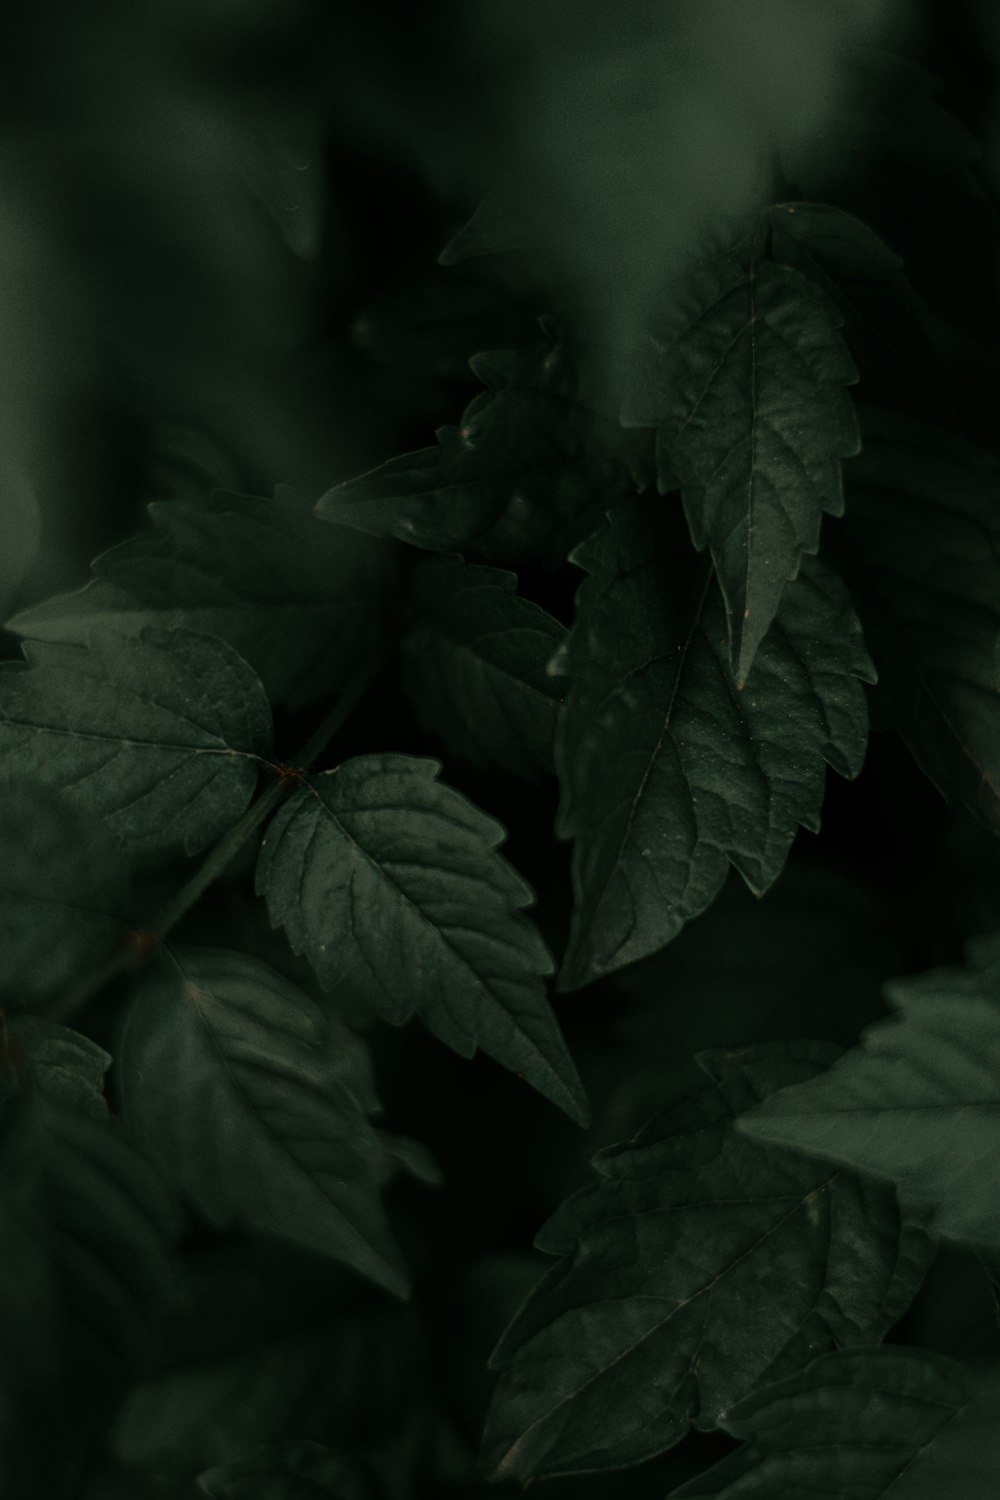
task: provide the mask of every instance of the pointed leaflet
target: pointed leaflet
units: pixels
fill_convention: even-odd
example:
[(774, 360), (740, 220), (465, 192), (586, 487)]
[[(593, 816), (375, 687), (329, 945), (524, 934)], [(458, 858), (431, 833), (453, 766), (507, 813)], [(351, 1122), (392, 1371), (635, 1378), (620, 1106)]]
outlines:
[(493, 1478), (530, 1479), (636, 1465), (678, 1443), (692, 1425), (707, 1430), (724, 1422), (726, 1410), (762, 1382), (794, 1372), (825, 1346), (876, 1341), (899, 1316), (920, 1284), (927, 1257), (925, 1236), (900, 1216), (893, 1191), (842, 1170), (830, 1170), (773, 1148), (758, 1148), (732, 1130), (734, 1116), (784, 1083), (812, 1075), (836, 1050), (820, 1043), (777, 1044), (701, 1055), (716, 1087), (691, 1095), (652, 1120), (632, 1141), (600, 1151), (593, 1162), (603, 1179), (571, 1195), (535, 1239), (539, 1249), (562, 1258), (538, 1284), (501, 1339), (490, 1363), (503, 1372), (487, 1423), (484, 1452)]
[(553, 743), (562, 694), (561, 686), (546, 668), (567, 635), (565, 629), (541, 608), (516, 594), (516, 576), (508, 572), (466, 564), (451, 557), (428, 559), (415, 570), (414, 599), (420, 622), (404, 640), (404, 680), (424, 727), (438, 731), (453, 750), (480, 765), (495, 764), (535, 781), (540, 770), (551, 769)]
[(941, 1500), (951, 1494), (964, 1500), (992, 1500), (1000, 1489), (1000, 1363), (969, 1365), (913, 1348), (885, 1347), (823, 1354), (802, 1373), (753, 1395), (726, 1416), (724, 1425), (732, 1435), (745, 1440), (745, 1446), (672, 1493), (679, 1500), (800, 1500), (809, 1495), (871, 1500)]
[(85, 1340), (84, 1357), (92, 1365), (99, 1347), (139, 1356), (146, 1341), (148, 1318), (174, 1290), (172, 1252), (182, 1228), (182, 1218), (167, 1181), (121, 1122), (109, 1115), (102, 1093), (105, 1072), (112, 1059), (90, 1040), (62, 1026), (29, 1016), (6, 1022), (5, 1066), (0, 1074), (0, 1093), (7, 1124), (4, 1152), (5, 1170), (25, 1185), (39, 1229), (39, 1248), (46, 1243), (77, 1335)]
[(994, 456), (959, 437), (894, 413), (875, 411), (864, 414), (864, 452), (847, 467), (847, 510), (843, 526), (844, 566), (879, 673), (879, 698), (922, 769), (950, 802), (959, 802), (996, 832), (1000, 826), (1000, 474)]
[(147, 624), (171, 629), (180, 626), (220, 638), (235, 647), (259, 675), (271, 700), (293, 708), (336, 691), (358, 658), (369, 652), (377, 641), (393, 579), (392, 559), (386, 547), (345, 529), (324, 526), (313, 516), (311, 504), (288, 493), (276, 499), (217, 493), (196, 498), (153, 502), (149, 507), (154, 531), (122, 543), (95, 559), (93, 580), (82, 590), (53, 597), (14, 616), (7, 628), (32, 639), (84, 643), (99, 629), (135, 635)]
[(581, 1124), (588, 1118), (583, 1090), (545, 995), (544, 980), (553, 963), (534, 925), (520, 911), (534, 899), (529, 886), (496, 851), (504, 836), (502, 827), (436, 778), (441, 766), (435, 761), (388, 754), (355, 757), (333, 771), (307, 778), (272, 820), (261, 845), (256, 889), (266, 896), (273, 924), (284, 926), (295, 952), (308, 954), (325, 989), (348, 988), (390, 1023), (401, 1024), (418, 1012), (430, 1031), (465, 1058), (480, 1048), (523, 1077)]
[(973, 949), (974, 968), (969, 972), (945, 969), (894, 982), (886, 988), (886, 999), (898, 1014), (867, 1027), (860, 1044), (820, 1077), (774, 1096), (739, 1124), (749, 1135), (850, 1165), (893, 1181), (904, 1200), (933, 1211), (933, 1227), (942, 1235), (1000, 1250), (1000, 945), (994, 940), (987, 948)]
[(731, 863), (756, 893), (765, 891), (780, 872), (799, 824), (817, 829), (827, 762), (847, 778), (860, 770), (868, 731), (862, 681), (872, 676), (856, 619), (840, 581), (816, 560), (807, 560), (798, 579), (787, 588), (774, 627), (758, 653), (753, 680), (738, 692), (728, 665), (722, 604), (709, 565), (694, 558), (670, 507), (635, 502), (612, 513), (605, 527), (576, 552), (575, 559), (592, 575), (581, 585), (568, 654), (569, 691), (557, 734), (556, 760), (561, 786), (560, 833), (575, 840), (572, 868), (577, 909), (559, 985), (572, 989), (660, 948), (716, 897)]
[(250, 956), (214, 949), (172, 949), (169, 963), (141, 986), (128, 1013), (121, 1050), (122, 1088), (127, 1116), (144, 1132), (179, 1183), (216, 1223), (235, 1222), (286, 1238), (345, 1264), (398, 1295), (406, 1295), (408, 1277), (382, 1208), (377, 1184), (382, 1165), (379, 1140), (351, 1086), (351, 1060), (346, 1071), (317, 1007), (303, 992)]
[(0, 823), (4, 840), (4, 858), (0, 868), (0, 1006), (26, 1009), (54, 994), (81, 973), (93, 969), (112, 953), (127, 929), (123, 909), (127, 888), (126, 863), (103, 827), (57, 795), (28, 780), (0, 787)]
[(213, 1500), (320, 1500), (325, 1495), (331, 1500), (388, 1500), (405, 1492), (401, 1489), (390, 1489), (380, 1481), (368, 1466), (359, 1460), (337, 1453), (315, 1441), (289, 1441), (257, 1449), (253, 1454), (210, 1469), (198, 1476), (199, 1489)]
[(626, 421), (657, 425), (659, 459), (677, 475), (693, 541), (698, 549), (710, 549), (724, 598), (732, 659), (738, 684), (747, 681), (754, 658), (775, 617), (787, 582), (797, 576), (804, 556), (818, 551), (821, 513), (841, 514), (843, 506), (840, 458), (858, 452), (858, 431), (846, 386), (857, 378), (828, 298), (799, 273), (747, 250), (733, 250), (704, 261), (670, 293), (674, 303), (646, 358), (635, 389), (626, 399)]
[(315, 507), (321, 517), (375, 536), (392, 536), (431, 551), (477, 551), (494, 562), (540, 561), (558, 565), (614, 499), (636, 490), (629, 466), (645, 447), (645, 435), (625, 432), (595, 411), (587, 376), (562, 346), (479, 354), (470, 362), (475, 374), (490, 387), (468, 406), (460, 426), (439, 429), (438, 446), (394, 458), (366, 474), (335, 486)]
[(256, 784), (260, 760), (271, 748), (271, 714), (259, 680), (239, 655), (226, 643), (184, 630), (163, 631), (145, 628), (136, 639), (104, 634), (89, 647), (40, 642), (26, 643), (27, 667), (21, 662), (0, 666), (0, 776), (26, 778), (63, 792), (86, 812), (99, 813), (119, 840), (146, 848), (167, 848), (182, 844), (188, 854), (198, 853), (234, 823), (246, 808)]

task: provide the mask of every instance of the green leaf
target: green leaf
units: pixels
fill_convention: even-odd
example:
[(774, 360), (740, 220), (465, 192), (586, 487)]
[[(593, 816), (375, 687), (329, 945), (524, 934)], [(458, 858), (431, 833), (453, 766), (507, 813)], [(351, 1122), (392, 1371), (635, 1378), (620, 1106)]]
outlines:
[(1000, 950), (994, 941), (992, 952), (978, 958), (971, 972), (947, 968), (889, 984), (884, 995), (896, 1014), (867, 1028), (860, 1043), (822, 1076), (774, 1096), (739, 1123), (750, 1136), (844, 1163), (894, 1182), (903, 1200), (933, 1211), (932, 1226), (943, 1236), (1000, 1250), (1000, 1037)]
[(205, 1471), (197, 1477), (200, 1489), (214, 1500), (315, 1500), (323, 1495), (338, 1500), (378, 1500), (388, 1492), (367, 1467), (357, 1460), (334, 1452), (319, 1443), (310, 1441), (289, 1441), (260, 1448), (246, 1457)]
[(551, 770), (554, 738), (562, 696), (561, 686), (546, 668), (566, 638), (566, 630), (540, 607), (517, 595), (515, 574), (468, 564), (451, 557), (426, 559), (415, 572), (414, 599), (420, 622), (404, 641), (404, 681), (424, 728), (439, 732), (452, 750), (479, 765), (495, 764), (535, 782), (540, 770)]
[(787, 583), (798, 575), (804, 556), (817, 553), (822, 513), (841, 514), (843, 507), (841, 459), (858, 451), (859, 441), (852, 403), (844, 387), (857, 378), (829, 300), (801, 274), (749, 250), (735, 249), (702, 262), (673, 290), (673, 306), (639, 370), (639, 383), (626, 400), (626, 421), (656, 426), (660, 458), (678, 477), (692, 539), (699, 550), (710, 549), (724, 598), (732, 660), (738, 685), (745, 684), (757, 652), (775, 618)]
[(325, 527), (315, 518), (309, 502), (283, 490), (277, 499), (222, 493), (152, 503), (148, 508), (155, 529), (104, 552), (93, 564), (95, 578), (82, 590), (55, 596), (16, 615), (6, 628), (31, 639), (87, 643), (100, 630), (136, 636), (144, 626), (183, 627), (228, 641), (258, 673), (270, 700), (293, 708), (334, 692), (350, 673), (353, 664), (376, 645), (394, 579), (389, 550), (346, 529)]
[(842, 1497), (846, 1500), (940, 1500), (949, 1494), (967, 1500), (992, 1500), (1000, 1485), (1000, 1365), (996, 1361), (974, 1366), (912, 1348), (888, 1347), (830, 1353), (815, 1360), (805, 1371), (749, 1398), (726, 1417), (725, 1426), (732, 1435), (745, 1440), (747, 1445), (672, 1493), (679, 1500), (801, 1500), (808, 1495)]
[(32, 1206), (37, 1227), (36, 1253), (50, 1256), (89, 1368), (102, 1350), (138, 1360), (146, 1352), (150, 1316), (177, 1292), (172, 1254), (184, 1223), (168, 1181), (122, 1123), (109, 1114), (102, 1091), (110, 1056), (90, 1040), (65, 1027), (33, 1017), (17, 1017), (6, 1024), (5, 1076), (0, 1075), (0, 1100), (7, 1123), (4, 1157), (6, 1171), (19, 1178)]
[(366, 474), (338, 485), (322, 496), (315, 510), (323, 518), (375, 536), (392, 536), (433, 552), (477, 551), (493, 562), (508, 563), (536, 560), (557, 566), (615, 498), (635, 491), (632, 470), (645, 446), (645, 436), (625, 432), (595, 410), (587, 375), (561, 345), (478, 354), (470, 363), (475, 374), (490, 388), (470, 404), (459, 427), (444, 427), (437, 432), (438, 446), (393, 458)]
[(56, 993), (71, 980), (109, 958), (127, 929), (122, 914), (128, 888), (126, 864), (101, 825), (55, 794), (30, 781), (0, 787), (0, 825), (4, 832), (4, 857), (0, 869), (0, 1004), (13, 1008), (30, 1008)]
[(960, 437), (894, 413), (875, 411), (865, 413), (863, 453), (848, 466), (848, 505), (844, 524), (845, 568), (879, 674), (879, 695), (889, 717), (924, 772), (951, 803), (958, 802), (995, 831), (1000, 830), (1000, 696), (997, 692), (997, 663), (1000, 658), (1000, 474), (995, 457)]
[(830, 1345), (876, 1341), (901, 1314), (919, 1284), (926, 1261), (926, 1239), (916, 1224), (901, 1217), (892, 1189), (750, 1142), (732, 1129), (733, 1118), (783, 1084), (812, 1075), (836, 1050), (820, 1043), (777, 1044), (701, 1055), (716, 1085), (659, 1114), (630, 1142), (601, 1151), (593, 1161), (602, 1179), (570, 1196), (536, 1238), (537, 1248), (561, 1258), (536, 1287), (501, 1339), (491, 1363), (502, 1372), (487, 1425), (484, 1450), (491, 1477), (521, 1480), (625, 1467), (643, 1462), (680, 1441), (691, 1425), (707, 1431), (723, 1422), (730, 1407), (761, 1383), (793, 1373)]
[(530, 887), (496, 851), (504, 830), (452, 789), (437, 782), (438, 762), (399, 755), (372, 755), (353, 758), (333, 771), (309, 777), (274, 817), (261, 844), (257, 890), (266, 897), (273, 924), (283, 926), (296, 953), (307, 953), (325, 989), (347, 988), (396, 1026), (418, 1012), (430, 1031), (465, 1058), (480, 1048), (517, 1073), (583, 1125), (588, 1117), (584, 1092), (545, 995), (544, 978), (554, 965), (536, 929), (520, 911), (534, 899)]
[(24, 646), (27, 663), (4, 663), (0, 670), (0, 776), (30, 779), (63, 793), (86, 812), (100, 814), (121, 842), (151, 849), (182, 845), (189, 855), (199, 852), (236, 822), (249, 802), (271, 743), (271, 714), (259, 680), (231, 646), (209, 637), (179, 630), (169, 632), (146, 628), (134, 639), (104, 634), (89, 647), (32, 641)]
[(383, 1152), (363, 1106), (345, 1078), (344, 1065), (327, 1038), (320, 1010), (303, 992), (250, 956), (216, 949), (171, 949), (170, 964), (141, 984), (126, 1017), (121, 1046), (122, 1093), (127, 1117), (145, 1134), (181, 1186), (216, 1224), (237, 1223), (282, 1237), (344, 1263), (396, 1295), (407, 1295), (407, 1271), (390, 1232), (378, 1190)]
[(580, 586), (567, 666), (570, 685), (557, 736), (556, 761), (562, 792), (558, 831), (574, 841), (573, 872), (576, 907), (559, 987), (570, 990), (659, 949), (715, 898), (732, 863), (755, 894), (765, 892), (780, 872), (799, 825), (817, 831), (827, 762), (846, 778), (858, 774), (867, 740), (867, 713), (862, 685), (872, 674), (849, 598), (839, 580), (818, 561), (807, 559), (796, 582), (787, 588), (775, 626), (761, 647), (750, 686), (740, 692), (727, 662), (723, 606), (709, 566), (692, 558), (675, 515), (665, 506), (635, 502), (612, 513), (605, 527), (573, 555), (591, 576)]

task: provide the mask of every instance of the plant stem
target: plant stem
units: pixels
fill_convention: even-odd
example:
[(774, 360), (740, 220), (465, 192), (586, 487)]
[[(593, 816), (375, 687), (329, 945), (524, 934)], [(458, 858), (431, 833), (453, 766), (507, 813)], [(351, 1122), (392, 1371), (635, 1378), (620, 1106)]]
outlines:
[[(194, 874), (160, 910), (150, 924), (150, 932), (156, 939), (151, 954), (187, 912), (219, 877), (254, 832), (296, 786), (296, 776), (278, 776), (251, 805), (235, 825), (217, 841)], [(396, 639), (394, 632), (380, 652), (374, 656), (352, 677), (343, 693), (298, 754), (293, 764), (296, 772), (306, 772), (342, 726), (384, 667)], [(78, 1011), (116, 978), (138, 967), (149, 954), (123, 947), (47, 1012), (51, 1019), (64, 1020)]]

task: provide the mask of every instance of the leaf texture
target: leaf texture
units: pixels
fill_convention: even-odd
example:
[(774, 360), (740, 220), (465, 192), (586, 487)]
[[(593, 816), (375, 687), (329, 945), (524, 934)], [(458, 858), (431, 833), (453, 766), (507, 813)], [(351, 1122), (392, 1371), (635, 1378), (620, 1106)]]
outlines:
[(483, 1451), (492, 1477), (521, 1481), (636, 1465), (679, 1442), (692, 1425), (707, 1430), (725, 1422), (727, 1410), (761, 1383), (795, 1372), (825, 1347), (874, 1341), (897, 1319), (918, 1287), (928, 1256), (920, 1227), (901, 1218), (893, 1190), (770, 1148), (758, 1149), (734, 1131), (732, 1120), (753, 1100), (823, 1067), (835, 1050), (820, 1043), (779, 1044), (701, 1054), (716, 1087), (689, 1096), (649, 1122), (631, 1141), (599, 1152), (593, 1163), (602, 1178), (571, 1195), (535, 1239), (537, 1247), (561, 1260), (542, 1278), (502, 1337), (490, 1362), (502, 1372), (487, 1423)]
[(995, 458), (972, 443), (928, 424), (890, 412), (870, 411), (864, 415), (865, 450), (848, 468), (848, 501), (844, 527), (844, 566), (879, 674), (879, 699), (918, 763), (950, 803), (959, 803), (994, 831), (1000, 830), (1000, 473)]
[(765, 892), (780, 872), (799, 825), (818, 830), (827, 762), (846, 778), (858, 774), (868, 738), (863, 682), (873, 676), (850, 600), (839, 580), (818, 561), (809, 560), (786, 593), (773, 629), (758, 654), (753, 681), (739, 692), (727, 660), (723, 606), (709, 566), (692, 558), (676, 519), (668, 510), (636, 502), (612, 512), (605, 526), (573, 556), (590, 575), (580, 587), (567, 661), (570, 684), (557, 738), (556, 762), (561, 788), (559, 832), (573, 841), (574, 919), (559, 986), (570, 990), (659, 949), (715, 898), (731, 863), (755, 893)]
[(94, 560), (94, 579), (82, 590), (55, 596), (14, 616), (7, 628), (30, 639), (84, 643), (98, 630), (136, 636), (147, 624), (169, 630), (179, 626), (228, 641), (257, 672), (271, 701), (293, 708), (334, 692), (377, 641), (393, 582), (392, 556), (386, 548), (347, 529), (320, 525), (309, 502), (285, 490), (275, 499), (224, 493), (150, 503), (153, 531), (118, 545)]
[(638, 367), (640, 381), (626, 398), (625, 417), (629, 422), (656, 426), (661, 463), (677, 476), (694, 546), (711, 551), (725, 603), (728, 633), (737, 684), (746, 683), (758, 649), (776, 616), (787, 583), (797, 577), (804, 556), (817, 553), (822, 513), (841, 514), (843, 507), (841, 459), (859, 450), (857, 424), (846, 387), (857, 375), (838, 329), (840, 321), (826, 296), (798, 272), (749, 250), (734, 250), (703, 261), (672, 291), (665, 326)]
[(515, 574), (468, 564), (452, 557), (426, 559), (415, 572), (414, 599), (420, 622), (404, 641), (404, 682), (424, 727), (439, 732), (453, 751), (480, 765), (496, 764), (533, 782), (542, 770), (552, 770), (553, 745), (563, 686), (547, 671), (550, 660), (567, 638), (565, 629), (540, 607), (517, 595)]
[(585, 1095), (545, 995), (544, 978), (554, 967), (540, 935), (521, 910), (534, 899), (529, 886), (496, 851), (504, 830), (452, 789), (437, 782), (438, 762), (399, 755), (371, 755), (353, 758), (334, 771), (309, 777), (274, 817), (262, 841), (256, 887), (266, 897), (273, 924), (284, 927), (295, 952), (307, 954), (325, 989), (347, 988), (387, 1021), (399, 1025), (417, 1012), (432, 1033), (466, 1058), (480, 1048), (525, 1079), (582, 1124), (587, 1118)]
[(81, 973), (94, 968), (113, 952), (127, 928), (122, 916), (128, 888), (127, 865), (102, 825), (62, 798), (29, 780), (0, 787), (0, 825), (4, 834), (4, 858), (0, 866), (0, 1004), (17, 1009), (31, 1008), (53, 995)]
[(645, 447), (645, 435), (625, 432), (595, 409), (585, 375), (560, 345), (478, 354), (469, 364), (488, 389), (469, 405), (459, 426), (438, 430), (438, 446), (393, 458), (366, 474), (338, 485), (320, 498), (315, 510), (323, 518), (374, 536), (392, 536), (433, 552), (477, 552), (500, 565), (534, 560), (559, 565), (613, 500), (636, 490), (631, 468)]
[(972, 1366), (914, 1348), (886, 1347), (823, 1354), (802, 1373), (748, 1398), (726, 1417), (725, 1426), (732, 1435), (745, 1440), (745, 1446), (672, 1493), (679, 1500), (798, 1500), (814, 1495), (843, 1500), (940, 1500), (947, 1495), (962, 1496), (962, 1500), (992, 1500), (1000, 1483), (1000, 1366), (996, 1361)]
[(971, 970), (944, 969), (889, 984), (884, 995), (896, 1014), (866, 1028), (861, 1042), (822, 1076), (773, 1096), (739, 1123), (747, 1135), (844, 1163), (894, 1182), (903, 1200), (932, 1212), (932, 1226), (943, 1236), (1000, 1250), (1000, 947), (994, 939), (987, 947), (973, 949)]
[(187, 631), (146, 629), (136, 638), (106, 635), (88, 646), (32, 641), (25, 645), (26, 663), (5, 663), (0, 670), (0, 776), (32, 778), (42, 786), (61, 791), (85, 812), (100, 814), (114, 835), (124, 843), (148, 849), (182, 846), (189, 855), (199, 852), (235, 822), (246, 808), (257, 781), (260, 763), (271, 747), (271, 715), (259, 680), (239, 655), (226, 643)]
[(171, 949), (172, 963), (141, 985), (128, 1012), (121, 1047), (122, 1087), (126, 1115), (150, 1141), (180, 1185), (217, 1224), (236, 1223), (282, 1237), (343, 1263), (399, 1296), (408, 1292), (405, 1268), (388, 1226), (378, 1190), (382, 1153), (378, 1138), (325, 1032), (320, 1010), (302, 991), (250, 956), (218, 949)]

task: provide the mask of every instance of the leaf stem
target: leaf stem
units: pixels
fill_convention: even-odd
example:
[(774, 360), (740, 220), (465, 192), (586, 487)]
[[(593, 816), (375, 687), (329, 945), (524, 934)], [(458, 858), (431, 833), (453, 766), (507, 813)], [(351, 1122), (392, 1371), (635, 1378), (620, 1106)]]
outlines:
[(77, 1012), (116, 978), (140, 966), (228, 866), (254, 832), (296, 786), (299, 774), (307, 772), (359, 703), (383, 669), (396, 642), (397, 630), (384, 642), (382, 647), (351, 677), (342, 695), (301, 749), (294, 761), (294, 775), (277, 775), (272, 783), (251, 805), (236, 824), (217, 840), (196, 872), (159, 911), (149, 925), (149, 933), (155, 940), (149, 950), (123, 948), (111, 956), (106, 962), (47, 1011), (50, 1019), (65, 1020)]

